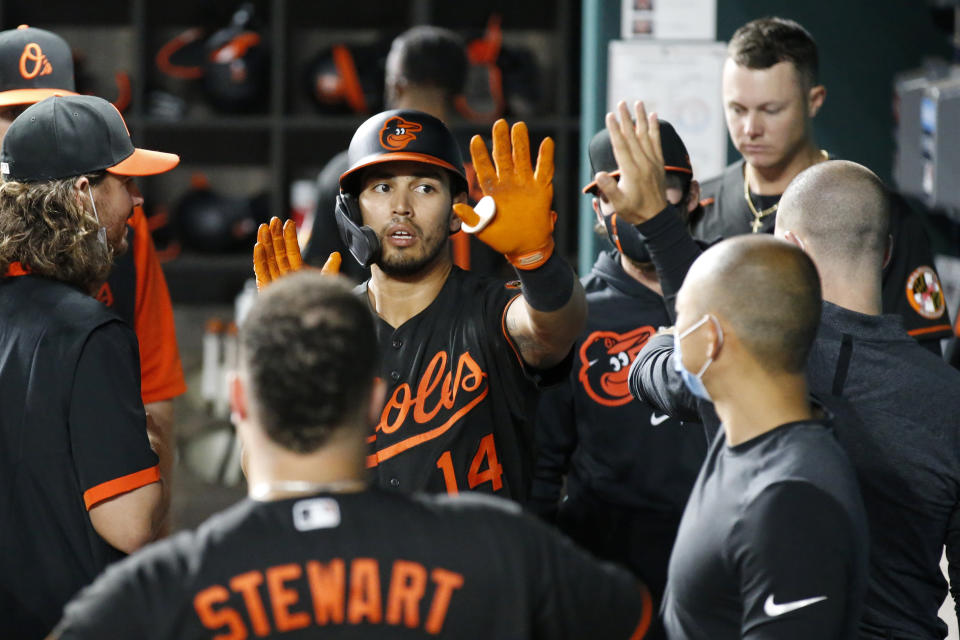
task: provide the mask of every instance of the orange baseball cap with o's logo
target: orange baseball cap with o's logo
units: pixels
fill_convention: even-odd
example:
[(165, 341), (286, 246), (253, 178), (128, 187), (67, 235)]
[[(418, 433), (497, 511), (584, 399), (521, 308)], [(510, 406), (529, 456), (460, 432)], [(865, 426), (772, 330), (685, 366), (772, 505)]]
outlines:
[(0, 107), (32, 104), (52, 96), (75, 95), (74, 69), (71, 51), (67, 43), (59, 36), (49, 31), (22, 25), (15, 29), (0, 32)]

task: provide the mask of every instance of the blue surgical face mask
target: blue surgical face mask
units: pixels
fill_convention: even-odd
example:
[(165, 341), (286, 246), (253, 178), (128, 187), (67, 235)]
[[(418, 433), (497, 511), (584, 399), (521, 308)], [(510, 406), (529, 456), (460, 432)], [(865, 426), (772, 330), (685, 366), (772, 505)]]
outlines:
[[(100, 226), (97, 235), (98, 240), (103, 246), (107, 246), (107, 231), (104, 226)], [(88, 191), (88, 195), (92, 205), (95, 218), (98, 224), (100, 223), (95, 203), (92, 192), (93, 188), (90, 184)]]
[(722, 347), (723, 341), (722, 328), (712, 315), (706, 314), (702, 319), (674, 338), (674, 349), (673, 362), (675, 371), (679, 372), (685, 385), (693, 395), (703, 400), (712, 402), (712, 398), (702, 381), (702, 377), (714, 359), (712, 355), (707, 360), (695, 375), (687, 370), (683, 364), (681, 348), (681, 341), (709, 320), (714, 322), (718, 332), (719, 340), (718, 348)]

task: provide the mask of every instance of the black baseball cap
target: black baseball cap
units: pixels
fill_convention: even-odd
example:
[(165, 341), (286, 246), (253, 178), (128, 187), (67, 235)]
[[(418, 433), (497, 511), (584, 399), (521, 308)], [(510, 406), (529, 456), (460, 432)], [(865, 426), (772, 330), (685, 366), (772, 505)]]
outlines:
[[(684, 174), (692, 176), (692, 168), (687, 150), (683, 142), (671, 124), (661, 118), (659, 122), (661, 141), (661, 146), (664, 158), (665, 171)], [(593, 175), (601, 171), (607, 172), (613, 177), (617, 178), (621, 174), (614, 155), (607, 128), (602, 128), (591, 140), (588, 150)], [(585, 194), (597, 194), (597, 180), (593, 180), (581, 190)]]
[(13, 121), (4, 137), (0, 154), (0, 174), (6, 180), (25, 182), (45, 181), (81, 175), (104, 170), (117, 175), (130, 176), (152, 175), (169, 171), (179, 163), (179, 155), (135, 148), (122, 116), (112, 104), (100, 97), (76, 95), (48, 98), (29, 107)]
[(454, 180), (454, 193), (467, 190), (467, 182), (459, 147), (446, 125), (440, 120), (426, 113), (415, 110), (390, 110), (375, 115), (362, 123), (353, 136), (348, 151), (349, 169), (339, 177), (340, 188), (347, 193), (356, 193), (358, 189), (357, 179), (359, 170), (372, 165), (389, 162), (409, 161), (438, 166), (450, 172)]
[(71, 51), (67, 43), (59, 36), (49, 31), (22, 25), (18, 28), (0, 32), (0, 107), (32, 104), (53, 96), (75, 95), (74, 69)]

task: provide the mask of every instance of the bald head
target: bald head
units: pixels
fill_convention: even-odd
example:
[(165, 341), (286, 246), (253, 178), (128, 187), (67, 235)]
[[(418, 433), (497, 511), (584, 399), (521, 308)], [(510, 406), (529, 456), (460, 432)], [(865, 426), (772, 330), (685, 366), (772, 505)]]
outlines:
[(776, 232), (780, 236), (787, 230), (792, 231), (804, 240), (806, 249), (818, 263), (829, 262), (835, 264), (866, 264), (880, 272), (888, 245), (890, 206), (888, 190), (876, 175), (861, 165), (847, 161), (826, 161), (812, 166), (795, 177), (782, 196), (777, 213)]
[(820, 282), (815, 266), (804, 252), (784, 241), (768, 236), (739, 236), (723, 241), (706, 251), (692, 266), (683, 284), (677, 300), (678, 312), (693, 321), (707, 313), (713, 313), (735, 333), (739, 341), (763, 367), (772, 372), (798, 373), (804, 370), (807, 356), (818, 327), (821, 308)]

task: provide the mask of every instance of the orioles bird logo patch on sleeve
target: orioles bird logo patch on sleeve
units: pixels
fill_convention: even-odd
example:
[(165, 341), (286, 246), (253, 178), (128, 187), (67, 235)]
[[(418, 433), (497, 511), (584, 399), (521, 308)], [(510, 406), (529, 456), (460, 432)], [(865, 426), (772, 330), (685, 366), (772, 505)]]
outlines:
[(588, 395), (599, 404), (612, 407), (625, 405), (631, 401), (628, 382), (630, 364), (649, 339), (657, 331), (651, 326), (644, 326), (622, 334), (611, 331), (594, 331), (586, 338), (579, 349), (580, 367), (578, 378)]
[(422, 124), (409, 121), (397, 116), (388, 119), (384, 124), (380, 132), (380, 144), (386, 149), (394, 151), (398, 151), (403, 149), (412, 141), (416, 139), (416, 134), (422, 130)]

